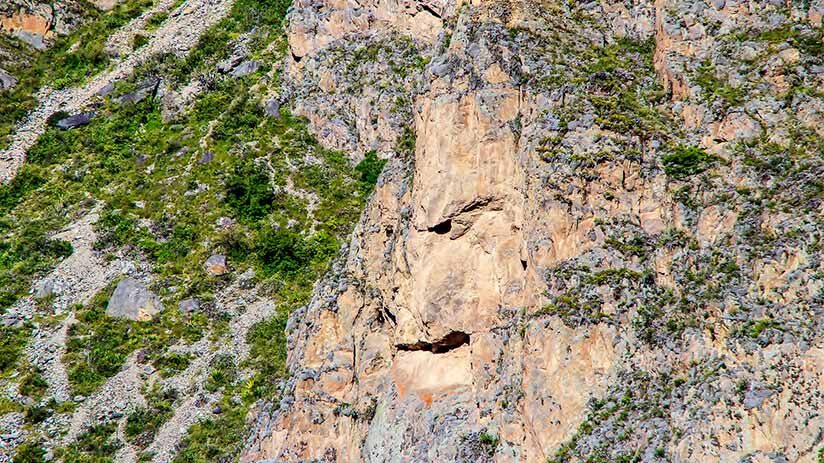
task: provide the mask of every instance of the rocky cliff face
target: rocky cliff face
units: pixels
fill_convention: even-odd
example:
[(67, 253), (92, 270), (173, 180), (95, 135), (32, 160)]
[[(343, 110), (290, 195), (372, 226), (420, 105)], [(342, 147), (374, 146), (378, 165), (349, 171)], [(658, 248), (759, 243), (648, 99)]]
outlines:
[(821, 460), (824, 374), (824, 220), (824, 63), (821, 2), (656, 0), (636, 2), (295, 2), (289, 16), (288, 93), (324, 144), (348, 151), (357, 159), (371, 149), (390, 160), (345, 254), (315, 291), (311, 304), (291, 314), (288, 327), (290, 375), (279, 403), (259, 404), (244, 461), (544, 461), (813, 462)]
[[(49, 41), (60, 35), (65, 35), (80, 26), (91, 12), (83, 9), (90, 8), (91, 4), (73, 0), (62, 0), (50, 2), (42, 2), (31, 0), (10, 0), (0, 5), (0, 32), (5, 32), (28, 44), (37, 49), (42, 49), (46, 47)], [(96, 7), (109, 9), (114, 6), (115, 1), (105, 5), (101, 3)], [(14, 50), (6, 50), (4, 46), (1, 50), (9, 52)]]
[(0, 6), (0, 326), (0, 462), (24, 463), (389, 461), (476, 462), (823, 462), (824, 447), (824, 34), (822, 0), (488, 1), (297, 0), (160, 0), (15, 2)]

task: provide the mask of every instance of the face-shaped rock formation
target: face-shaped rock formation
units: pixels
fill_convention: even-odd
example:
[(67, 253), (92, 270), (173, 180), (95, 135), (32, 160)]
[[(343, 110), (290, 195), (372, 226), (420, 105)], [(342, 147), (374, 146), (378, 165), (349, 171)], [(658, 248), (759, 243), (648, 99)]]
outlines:
[[(344, 257), (317, 288), (312, 304), (293, 314), (289, 329), (291, 374), (280, 403), (260, 405), (245, 461), (582, 461), (595, 454), (605, 461), (815, 461), (820, 447), (822, 366), (821, 290), (822, 197), (809, 189), (820, 188), (822, 117), (821, 3), (787, 7), (781, 2), (663, 2), (591, 2), (584, 5), (526, 2), (474, 2), (470, 4), (297, 2), (288, 27), (292, 57), (288, 67), (299, 106), (324, 142), (359, 155), (374, 148), (390, 161)], [(404, 126), (415, 129), (414, 152), (403, 150)], [(788, 163), (782, 172), (760, 163), (771, 157)], [(392, 69), (422, 63), (413, 74), (391, 75)], [(411, 42), (418, 58), (398, 50), (402, 41)], [(389, 102), (397, 98), (409, 105), (391, 111)]]

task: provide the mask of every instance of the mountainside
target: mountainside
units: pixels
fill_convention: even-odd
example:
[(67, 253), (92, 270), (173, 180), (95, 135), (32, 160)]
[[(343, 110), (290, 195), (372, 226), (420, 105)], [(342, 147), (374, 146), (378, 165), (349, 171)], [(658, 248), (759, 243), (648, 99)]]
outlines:
[(381, 462), (823, 462), (824, 454), (824, 10), (821, 0), (490, 1), (466, 3), (439, 1), (128, 0), (90, 4), (84, 0), (2, 7), (0, 126), (0, 363), (0, 462)]

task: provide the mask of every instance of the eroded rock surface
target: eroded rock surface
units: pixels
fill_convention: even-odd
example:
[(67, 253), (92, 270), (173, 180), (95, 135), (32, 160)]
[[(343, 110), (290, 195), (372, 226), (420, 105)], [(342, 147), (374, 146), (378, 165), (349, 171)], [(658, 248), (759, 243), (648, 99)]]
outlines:
[[(821, 2), (660, 2), (591, 2), (569, 6), (534, 2), (412, 3), (403, 4), (296, 3), (288, 26), (291, 56), (287, 66), (298, 111), (307, 116), (324, 145), (348, 150), (355, 159), (374, 149), (389, 161), (346, 254), (316, 289), (312, 303), (291, 315), (289, 378), (280, 403), (259, 403), (244, 461), (584, 461), (594, 456), (603, 461), (816, 461), (821, 447), (822, 324), (821, 246), (824, 204), (820, 194), (822, 110)], [(405, 129), (415, 132), (414, 152), (404, 142)]]

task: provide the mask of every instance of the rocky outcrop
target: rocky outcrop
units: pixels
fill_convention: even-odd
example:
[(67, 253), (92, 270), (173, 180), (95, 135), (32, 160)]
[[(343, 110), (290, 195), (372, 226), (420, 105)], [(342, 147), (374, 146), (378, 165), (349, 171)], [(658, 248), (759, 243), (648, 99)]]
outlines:
[[(401, 14), (384, 15), (393, 5), (297, 4), (289, 20), (292, 94), (325, 145), (349, 150), (355, 158), (375, 148), (390, 160), (345, 256), (318, 287), (311, 303), (291, 316), (289, 376), (280, 404), (259, 404), (245, 461), (585, 461), (593, 455), (604, 461), (816, 461), (822, 442), (816, 409), (823, 405), (818, 389), (824, 370), (816, 359), (824, 338), (820, 322), (822, 261), (820, 255), (822, 199), (813, 176), (823, 168), (813, 153), (820, 144), (821, 110), (821, 100), (820, 1), (786, 9), (782, 2), (591, 2), (576, 6), (494, 1), (468, 5), (412, 3)], [(425, 63), (415, 78), (386, 69), (386, 62), (407, 63), (397, 44), (406, 42)], [(404, 150), (403, 125), (414, 126), (414, 154)], [(402, 104), (393, 114), (384, 101), (390, 95)], [(408, 18), (432, 17), (411, 28)], [(396, 86), (381, 85), (385, 76), (395, 76)], [(784, 170), (768, 166), (783, 159)]]
[(96, 113), (93, 111), (88, 111), (80, 113), (58, 120), (55, 125), (59, 128), (66, 130), (82, 126), (88, 124), (92, 120)]
[(65, 35), (83, 24), (89, 14), (83, 10), (83, 3), (73, 0), (62, 0), (51, 2), (42, 2), (34, 0), (11, 0), (0, 5), (0, 32), (8, 33), (37, 49), (44, 49), (48, 44), (50, 40), (59, 35)]
[(217, 276), (226, 275), (229, 271), (226, 256), (222, 255), (211, 255), (204, 264), (204, 268), (210, 275)]
[(132, 278), (125, 278), (118, 283), (108, 302), (106, 310), (106, 314), (113, 317), (124, 318), (137, 321), (148, 321), (163, 310), (162, 304), (157, 296), (146, 288), (142, 283)]
[(0, 69), (0, 90), (6, 90), (10, 89), (16, 85), (17, 79), (2, 69)]

